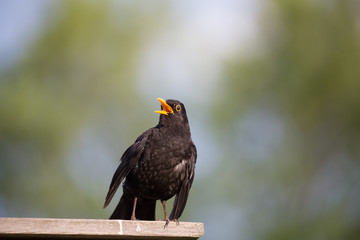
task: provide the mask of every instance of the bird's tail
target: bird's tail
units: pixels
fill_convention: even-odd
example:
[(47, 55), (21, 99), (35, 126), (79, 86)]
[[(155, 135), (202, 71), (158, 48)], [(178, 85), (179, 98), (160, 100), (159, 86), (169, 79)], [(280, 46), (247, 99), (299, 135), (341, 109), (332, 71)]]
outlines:
[[(124, 188), (123, 189), (123, 194), (116, 208), (113, 213), (110, 217), (110, 219), (119, 219), (130, 220), (131, 218), (133, 207), (135, 196)], [(136, 219), (143, 220), (155, 220), (155, 214), (156, 200), (142, 198), (138, 198), (137, 200), (136, 209), (135, 213)]]

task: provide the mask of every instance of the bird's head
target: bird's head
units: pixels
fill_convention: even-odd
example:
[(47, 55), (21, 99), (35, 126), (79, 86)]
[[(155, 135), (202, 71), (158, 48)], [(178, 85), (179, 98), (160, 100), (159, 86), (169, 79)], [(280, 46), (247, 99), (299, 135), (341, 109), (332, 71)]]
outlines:
[(160, 124), (164, 125), (165, 126), (171, 126), (178, 127), (189, 128), (187, 114), (186, 116), (186, 111), (184, 106), (181, 102), (177, 100), (169, 99), (165, 100), (161, 98), (157, 98), (157, 99), (161, 104), (161, 111), (155, 111), (155, 112), (160, 114)]

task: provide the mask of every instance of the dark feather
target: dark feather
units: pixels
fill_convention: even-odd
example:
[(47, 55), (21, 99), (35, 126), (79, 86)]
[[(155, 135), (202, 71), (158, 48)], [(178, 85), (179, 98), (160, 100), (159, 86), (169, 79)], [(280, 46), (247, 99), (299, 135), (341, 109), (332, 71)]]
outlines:
[[(195, 146), (191, 138), (190, 130), (185, 108), (181, 102), (174, 100), (166, 100), (166, 103), (171, 107), (165, 106), (167, 110), (174, 111), (168, 114), (161, 114), (159, 122), (157, 126), (146, 131), (138, 137), (134, 143), (126, 150), (121, 158), (120, 164), (113, 176), (105, 201), (104, 208), (109, 204), (120, 184), (125, 179), (123, 186), (123, 194), (115, 210), (111, 216), (112, 219), (129, 219), (135, 217), (142, 220), (155, 220), (155, 206), (156, 200), (166, 201), (176, 195), (172, 211), (168, 220), (177, 220), (183, 213), (193, 181), (197, 155)], [(132, 211), (135, 205), (135, 212)], [(136, 205), (134, 203), (136, 198)]]

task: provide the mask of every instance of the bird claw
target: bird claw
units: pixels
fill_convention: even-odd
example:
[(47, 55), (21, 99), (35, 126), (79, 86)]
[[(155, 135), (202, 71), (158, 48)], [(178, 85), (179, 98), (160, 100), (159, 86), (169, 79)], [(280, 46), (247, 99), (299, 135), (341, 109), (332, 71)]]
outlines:
[(165, 222), (164, 229), (166, 229), (170, 221), (169, 218), (164, 219)]
[(165, 221), (164, 229), (166, 229), (170, 221), (174, 221), (178, 227), (179, 223), (180, 224), (178, 220), (179, 219), (175, 219), (171, 220), (168, 218), (163, 220)]

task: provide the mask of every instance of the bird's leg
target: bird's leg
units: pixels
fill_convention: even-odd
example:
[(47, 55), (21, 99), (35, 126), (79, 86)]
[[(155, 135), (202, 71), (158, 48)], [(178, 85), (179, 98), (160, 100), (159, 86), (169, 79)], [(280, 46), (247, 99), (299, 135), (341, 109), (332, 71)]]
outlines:
[(134, 200), (133, 209), (131, 217), (131, 220), (136, 220), (135, 212), (136, 208), (137, 201), (137, 197), (135, 197)]
[(168, 221), (168, 219), (166, 209), (166, 201), (162, 201), (163, 208), (164, 212), (164, 221)]
[(164, 228), (166, 228), (168, 224), (170, 221), (167, 215), (166, 208), (166, 202), (164, 199), (162, 202), (164, 213), (164, 221), (166, 221)]

